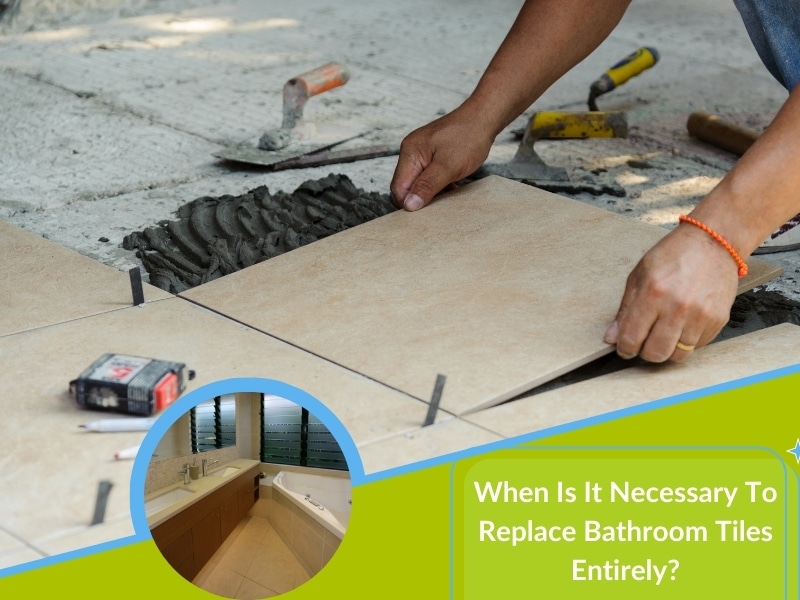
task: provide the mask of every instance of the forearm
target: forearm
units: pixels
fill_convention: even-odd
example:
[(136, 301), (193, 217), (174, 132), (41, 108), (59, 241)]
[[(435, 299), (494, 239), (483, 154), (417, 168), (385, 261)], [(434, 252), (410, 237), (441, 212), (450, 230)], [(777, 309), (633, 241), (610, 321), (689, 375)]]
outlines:
[(725, 237), (742, 256), (748, 256), (778, 227), (800, 212), (800, 85), (792, 93), (766, 131), (739, 161), (726, 177), (697, 205), (691, 216), (705, 223)]
[(473, 111), (491, 135), (495, 136), (528, 107), (558, 79), (592, 52), (609, 35), (622, 17), (631, 0), (526, 0), (516, 20), (474, 91), (464, 104), (463, 109)]

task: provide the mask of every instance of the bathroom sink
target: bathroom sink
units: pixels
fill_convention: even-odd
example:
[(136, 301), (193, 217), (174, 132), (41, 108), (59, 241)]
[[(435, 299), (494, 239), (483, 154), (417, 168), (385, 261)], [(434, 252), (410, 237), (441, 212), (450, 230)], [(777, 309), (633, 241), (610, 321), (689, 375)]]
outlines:
[(220, 469), (211, 474), (211, 476), (226, 478), (240, 471), (240, 467), (229, 466)]
[(186, 498), (194, 493), (194, 491), (182, 488), (177, 488), (158, 496), (150, 500), (145, 503), (145, 511), (147, 516), (148, 516), (166, 508), (177, 502)]

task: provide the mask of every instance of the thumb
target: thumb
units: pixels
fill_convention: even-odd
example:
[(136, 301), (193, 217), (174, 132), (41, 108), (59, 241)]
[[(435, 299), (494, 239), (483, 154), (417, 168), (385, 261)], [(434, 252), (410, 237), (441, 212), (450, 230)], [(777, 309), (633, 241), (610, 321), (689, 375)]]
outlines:
[(410, 187), (407, 194), (403, 200), (403, 208), (410, 211), (414, 211), (428, 205), (436, 195), (452, 182), (452, 175), (446, 167), (434, 156), (432, 161), (428, 165), (419, 175)]

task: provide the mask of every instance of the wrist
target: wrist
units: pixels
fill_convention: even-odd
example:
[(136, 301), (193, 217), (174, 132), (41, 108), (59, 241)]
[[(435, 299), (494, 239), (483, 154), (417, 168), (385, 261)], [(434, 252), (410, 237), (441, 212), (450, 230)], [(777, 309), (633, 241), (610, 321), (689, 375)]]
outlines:
[(502, 102), (496, 98), (483, 96), (476, 90), (454, 111), (464, 115), (480, 133), (494, 140), (508, 125), (517, 115), (508, 116), (508, 111), (502, 107)]
[(738, 277), (742, 278), (746, 276), (748, 272), (748, 267), (744, 260), (730, 242), (713, 229), (704, 223), (692, 217), (680, 215), (679, 219), (679, 223), (693, 226), (705, 233), (715, 242), (730, 255), (736, 265)]

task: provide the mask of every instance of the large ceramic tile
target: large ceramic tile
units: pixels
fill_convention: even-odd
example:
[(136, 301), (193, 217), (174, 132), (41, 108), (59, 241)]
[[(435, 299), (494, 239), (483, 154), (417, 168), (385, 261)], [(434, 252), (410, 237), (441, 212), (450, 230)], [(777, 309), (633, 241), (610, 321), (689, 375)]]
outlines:
[(17, 549), (24, 544), (20, 540), (4, 531), (0, 530), (0, 554), (13, 550)]
[(134, 535), (134, 529), (129, 518), (122, 518), (115, 521), (86, 527), (76, 532), (56, 539), (36, 541), (36, 546), (51, 555), (55, 555), (75, 549), (87, 547), (102, 543), (112, 539), (118, 539)]
[(250, 600), (275, 597), (280, 594), (249, 579), (245, 578), (242, 583), (237, 593), (236, 598), (242, 600)]
[(245, 577), (240, 574), (225, 568), (216, 567), (209, 575), (202, 585), (203, 589), (215, 595), (234, 599)]
[(45, 557), (45, 555), (26, 546), (21, 545), (16, 548), (8, 551), (0, 553), (0, 569), (8, 568), (40, 559)]
[(508, 437), (529, 433), (696, 390), (761, 373), (800, 363), (800, 327), (789, 324), (782, 324), (709, 345), (694, 352), (690, 359), (679, 364), (672, 363), (657, 365), (638, 366), (522, 399), (466, 416), (469, 421)]
[(364, 467), (366, 473), (373, 473), (445, 455), (500, 440), (502, 436), (459, 418), (436, 424), (364, 446), (360, 450)]
[[(450, 412), (461, 413), (496, 404), (612, 351), (602, 338), (617, 310), (626, 277), (644, 252), (666, 233), (663, 229), (499, 177), (491, 177), (446, 194), (424, 210), (414, 213), (396, 212), (183, 293), (188, 298), (421, 399), (429, 399), (437, 373), (448, 376), (441, 405)], [(744, 287), (752, 286), (780, 271), (754, 261)]]
[(309, 575), (290, 549), (277, 537), (275, 543), (268, 546), (262, 546), (256, 553), (253, 561), (245, 577), (272, 590), (282, 593), (289, 591), (303, 584), (309, 579)]
[[(4, 222), (0, 221), (0, 316), (0, 336), (123, 308), (133, 304), (129, 275), (103, 265), (89, 258)], [(169, 293), (152, 286), (144, 284), (145, 301), (151, 301), (172, 297)]]
[[(261, 377), (279, 380), (298, 387), (320, 399), (340, 418), (358, 444), (363, 444), (420, 426), (427, 410), (427, 405), (183, 300), (174, 298), (0, 338), (0, 363), (3, 369), (4, 452), (0, 459), (1, 527), (28, 541), (80, 532), (91, 520), (99, 480), (109, 480), (113, 483), (106, 515), (107, 520), (128, 517), (131, 462), (114, 461), (115, 452), (141, 442), (144, 433), (98, 434), (80, 430), (78, 425), (98, 418), (101, 414), (80, 409), (68, 394), (68, 383), (103, 353), (110, 351), (182, 362), (198, 373), (187, 389), (233, 377)], [(56, 468), (60, 477), (45, 477)]]

